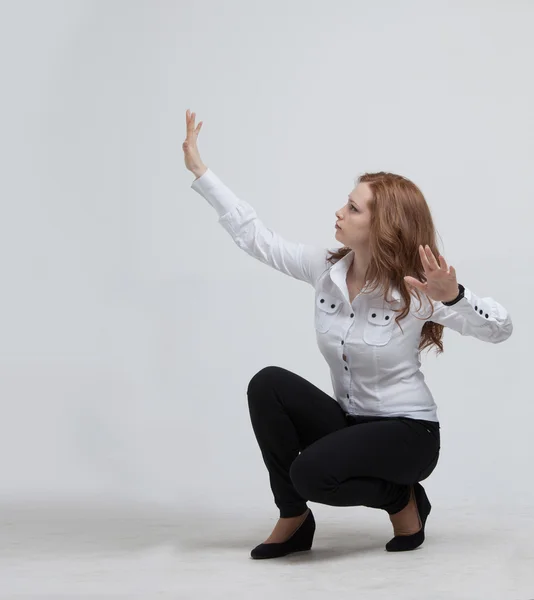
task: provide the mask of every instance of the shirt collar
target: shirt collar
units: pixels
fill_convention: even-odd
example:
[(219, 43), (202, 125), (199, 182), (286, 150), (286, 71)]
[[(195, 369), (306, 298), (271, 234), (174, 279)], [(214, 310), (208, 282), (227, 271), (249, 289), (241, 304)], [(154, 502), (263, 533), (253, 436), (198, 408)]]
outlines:
[[(348, 292), (346, 282), (346, 278), (348, 270), (354, 258), (354, 251), (352, 250), (334, 264), (329, 271), (330, 277), (333, 282), (347, 298), (348, 302)], [(397, 301), (401, 300), (401, 294), (396, 286), (391, 286), (387, 301)], [(366, 289), (365, 285), (362, 291)], [(374, 293), (378, 293), (378, 289), (377, 291)]]

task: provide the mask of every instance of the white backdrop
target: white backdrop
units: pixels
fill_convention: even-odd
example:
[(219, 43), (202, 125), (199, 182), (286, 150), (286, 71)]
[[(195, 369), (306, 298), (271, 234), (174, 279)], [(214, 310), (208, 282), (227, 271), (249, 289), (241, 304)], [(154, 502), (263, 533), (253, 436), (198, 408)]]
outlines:
[(423, 353), (423, 370), (438, 405), (442, 439), (441, 460), (425, 485), (435, 505), (505, 504), (529, 507), (534, 501), (531, 471), (533, 406), (531, 381), (533, 212), (534, 92), (531, 75), (533, 2), (359, 2), (131, 1), (22, 1), (1, 3), (1, 179), (2, 318), (0, 341), (0, 458), (1, 500), (147, 502), (182, 509), (229, 510), (254, 507), (276, 514), (265, 468), (249, 422), (246, 391), (250, 378), (267, 364), (293, 370), (331, 394), (330, 374), (314, 340), (312, 288), (263, 265), (238, 249), (217, 221), (215, 210), (189, 187), (195, 177), (185, 169), (181, 145), (185, 137), (185, 111), (190, 108), (204, 124), (198, 140), (202, 159), (228, 186), (254, 206), (263, 222), (288, 239), (334, 247), (334, 211), (343, 205), (356, 177), (365, 171), (387, 170), (404, 174), (420, 186), (432, 209), (444, 257), (456, 268), (459, 281), (480, 296), (492, 296), (509, 310), (515, 326), (511, 339), (496, 346), (445, 329), (443, 356)]

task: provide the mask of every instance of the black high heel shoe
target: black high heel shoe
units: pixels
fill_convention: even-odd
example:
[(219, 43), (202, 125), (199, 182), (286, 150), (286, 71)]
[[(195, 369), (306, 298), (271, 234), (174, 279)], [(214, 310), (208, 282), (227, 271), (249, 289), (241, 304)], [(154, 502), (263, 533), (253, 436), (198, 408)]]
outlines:
[(411, 535), (405, 536), (396, 536), (389, 541), (385, 546), (387, 551), (403, 551), (412, 550), (424, 543), (425, 535), (424, 531), (426, 520), (431, 510), (431, 505), (424, 489), (418, 482), (414, 486), (414, 494), (417, 507), (422, 524), (421, 530)]
[(310, 550), (311, 548), (316, 527), (315, 519), (310, 509), (308, 514), (304, 520), (295, 531), (288, 540), (280, 543), (262, 543), (255, 547), (251, 552), (251, 558), (258, 559), (262, 559), (280, 557), (294, 552)]

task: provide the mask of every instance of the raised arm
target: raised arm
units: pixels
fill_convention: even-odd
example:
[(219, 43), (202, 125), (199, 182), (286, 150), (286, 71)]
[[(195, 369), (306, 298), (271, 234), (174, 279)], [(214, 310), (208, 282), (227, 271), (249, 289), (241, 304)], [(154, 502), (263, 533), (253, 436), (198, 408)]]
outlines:
[(197, 143), (198, 135), (202, 126), (202, 121), (195, 128), (195, 112), (186, 111), (186, 139), (183, 144), (185, 167), (197, 177), (191, 187), (205, 198), (215, 209), (219, 216), (219, 222), (229, 233), (237, 245), (251, 256), (281, 272), (315, 286), (318, 277), (328, 268), (327, 257), (327, 250), (321, 247), (288, 241), (265, 226), (257, 216), (255, 210), (246, 202), (240, 199), (205, 165), (201, 159)]
[(327, 257), (327, 249), (317, 246), (289, 241), (267, 227), (258, 217), (253, 207), (238, 197), (207, 167), (203, 174), (192, 183), (191, 187), (206, 199), (219, 215), (218, 221), (226, 230), (237, 245), (251, 256), (279, 271), (299, 280), (305, 281), (314, 287), (320, 275), (328, 268)]

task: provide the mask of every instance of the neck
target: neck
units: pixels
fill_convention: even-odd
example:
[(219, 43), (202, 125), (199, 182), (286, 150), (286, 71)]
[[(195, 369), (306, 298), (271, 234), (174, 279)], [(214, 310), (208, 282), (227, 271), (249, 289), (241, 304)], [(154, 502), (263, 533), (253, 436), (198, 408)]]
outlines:
[(365, 281), (365, 274), (369, 265), (370, 261), (369, 250), (354, 249), (354, 253), (352, 262), (349, 268), (349, 275), (354, 281), (364, 283)]

